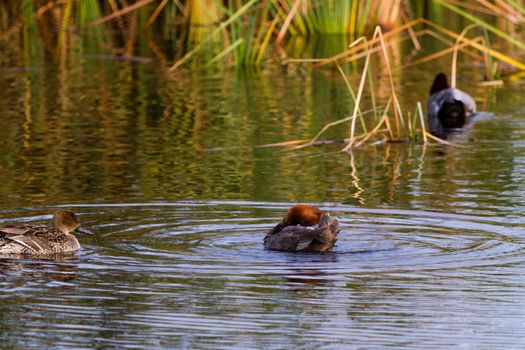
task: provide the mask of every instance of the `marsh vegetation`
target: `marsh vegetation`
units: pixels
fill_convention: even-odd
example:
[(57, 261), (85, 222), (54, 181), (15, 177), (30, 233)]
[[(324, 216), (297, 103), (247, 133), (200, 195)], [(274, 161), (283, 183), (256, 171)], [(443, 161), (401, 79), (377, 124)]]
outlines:
[[(70, 260), (54, 261), (0, 259), (0, 347), (11, 348), (226, 348), (430, 348), (523, 348), (525, 317), (523, 311), (524, 280), (525, 112), (523, 105), (523, 0), (350, 1), (322, 0), (5, 0), (0, 3), (0, 224), (46, 222), (57, 209), (72, 209), (95, 236), (78, 237), (82, 250)], [(311, 203), (339, 218), (341, 231), (331, 254), (297, 254), (264, 250), (263, 238), (294, 203)], [(455, 85), (474, 97), (480, 111), (490, 111), (451, 145), (429, 137), (424, 107), (434, 75), (441, 71), (455, 77)]]
[[(400, 142), (443, 142), (427, 132), (422, 101), (418, 99), (409, 105), (401, 105), (398, 96), (399, 74), (447, 56), (451, 60), (450, 71), (454, 88), (458, 71), (457, 55), (464, 55), (468, 61), (479, 66), (477, 83), (487, 86), (502, 84), (501, 76), (519, 74), (525, 67), (518, 53), (525, 45), (516, 32), (525, 19), (525, 7), (518, 1), (479, 1), (475, 2), (439, 0), (425, 1), (363, 0), (347, 1), (323, 0), (209, 0), (137, 1), (131, 4), (124, 1), (70, 0), (54, 1), (26, 0), (3, 2), (0, 6), (0, 39), (4, 45), (14, 47), (27, 66), (34, 66), (48, 57), (60, 61), (60, 65), (73, 67), (87, 57), (135, 62), (154, 62), (165, 69), (167, 77), (175, 78), (179, 69), (203, 70), (214, 74), (234, 66), (241, 67), (254, 66), (264, 68), (277, 65), (299, 65), (308, 69), (325, 69), (338, 72), (348, 91), (347, 103), (353, 106), (351, 115), (326, 124), (311, 140), (282, 140), (281, 145), (303, 147), (314, 145), (327, 129), (344, 123), (349, 126), (344, 151), (369, 143)], [(305, 47), (319, 36), (319, 44), (326, 45), (321, 55)], [(383, 96), (381, 101), (375, 99), (380, 88)], [(432, 43), (422, 48), (422, 39)], [(447, 19), (450, 14), (455, 15), (455, 22)]]

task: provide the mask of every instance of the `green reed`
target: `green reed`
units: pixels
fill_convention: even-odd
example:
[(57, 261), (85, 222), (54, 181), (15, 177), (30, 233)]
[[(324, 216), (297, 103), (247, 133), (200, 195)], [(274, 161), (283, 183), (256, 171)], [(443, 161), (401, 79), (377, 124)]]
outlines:
[[(66, 38), (77, 29), (83, 32), (88, 29), (107, 47), (106, 32), (120, 38), (108, 44), (116, 51), (132, 55), (138, 37), (146, 32), (152, 41), (170, 39), (175, 54), (164, 58), (175, 63), (174, 68), (192, 58), (197, 57), (196, 53), (204, 53), (201, 58), (202, 65), (220, 64), (224, 61), (238, 65), (258, 65), (262, 63), (275, 39), (278, 46), (285, 38), (323, 34), (343, 34), (352, 39), (370, 34), (377, 24), (390, 29), (398, 27), (410, 19), (425, 17), (439, 24), (445, 22), (450, 13), (482, 26), (492, 34), (521, 49), (525, 48), (523, 41), (510, 34), (509, 26), (525, 21), (525, 8), (519, 0), (500, 0), (488, 3), (452, 2), (443, 0), (407, 1), (383, 0), (151, 0), (122, 1), (118, 0), (5, 0), (0, 3), (0, 37), (22, 26), (33, 28), (47, 44), (54, 43), (56, 51), (67, 42)], [(483, 13), (490, 13), (497, 21), (497, 26), (489, 20), (481, 19)], [(95, 39), (89, 44), (96, 45)]]

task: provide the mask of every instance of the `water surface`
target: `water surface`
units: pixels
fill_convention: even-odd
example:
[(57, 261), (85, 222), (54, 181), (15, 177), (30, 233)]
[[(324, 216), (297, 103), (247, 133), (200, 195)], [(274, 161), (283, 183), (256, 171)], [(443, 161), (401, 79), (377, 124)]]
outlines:
[[(3, 125), (0, 129), (0, 223), (48, 221), (54, 209), (69, 208), (78, 213), (84, 225), (97, 233), (94, 237), (80, 237), (83, 248), (74, 258), (61, 261), (0, 259), (0, 346), (11, 349), (104, 347), (127, 348), (387, 348), (520, 348), (525, 346), (525, 219), (525, 110), (521, 102), (524, 82), (510, 79), (502, 88), (482, 88), (469, 83), (481, 79), (477, 69), (465, 70), (459, 85), (477, 98), (480, 110), (490, 111), (462, 138), (460, 147), (395, 144), (364, 147), (346, 155), (338, 143), (295, 151), (285, 147), (262, 148), (258, 145), (312, 137), (327, 123), (351, 114), (352, 107), (345, 85), (335, 70), (313, 70), (306, 66), (272, 66), (261, 71), (212, 69), (200, 73), (187, 69), (170, 79), (153, 61), (125, 62), (77, 52), (81, 64), (10, 61), (0, 69), (0, 107)], [(313, 203), (341, 218), (342, 232), (332, 254), (299, 254), (265, 251), (261, 238), (284, 214), (288, 206), (297, 202)], [(416, 100), (424, 101), (436, 64), (396, 74), (402, 105), (412, 111)], [(328, 132), (326, 139), (340, 139), (348, 135), (347, 125)], [(377, 99), (385, 103), (387, 82), (377, 82)], [(447, 70), (449, 61), (442, 61), (439, 69)]]

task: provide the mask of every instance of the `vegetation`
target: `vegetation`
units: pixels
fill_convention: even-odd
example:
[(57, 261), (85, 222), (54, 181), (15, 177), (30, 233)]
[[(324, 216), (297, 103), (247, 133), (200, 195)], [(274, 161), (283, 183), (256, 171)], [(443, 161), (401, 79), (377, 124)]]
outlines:
[[(66, 60), (68, 52), (82, 50), (90, 54), (109, 53), (126, 60), (141, 60), (141, 45), (137, 39), (143, 36), (159, 62), (171, 75), (191, 62), (194, 68), (204, 68), (224, 63), (228, 65), (260, 65), (267, 60), (288, 64), (306, 64), (318, 68), (326, 66), (337, 70), (345, 82), (353, 99), (353, 115), (328, 125), (313, 139), (301, 146), (313, 145), (327, 128), (345, 122), (350, 122), (350, 130), (345, 149), (362, 145), (365, 141), (396, 142), (407, 140), (427, 140), (433, 137), (426, 132), (421, 104), (417, 102), (412, 113), (403, 112), (398, 99), (393, 73), (447, 55), (453, 54), (452, 85), (455, 85), (457, 53), (461, 52), (482, 63), (488, 83), (499, 82), (499, 77), (509, 70), (525, 70), (525, 64), (497, 49), (492, 44), (503, 45), (520, 50), (525, 48), (525, 44), (514, 32), (525, 20), (525, 6), (518, 0), (486, 0), (473, 2), (454, 0), (404, 1), (394, 0), (138, 0), (131, 3), (124, 0), (14, 0), (0, 2), (0, 44), (19, 39), (23, 40), (25, 58), (28, 63), (35, 56), (47, 55)], [(327, 34), (342, 34), (354, 42), (349, 49), (339, 51), (331, 57), (303, 59), (298, 53), (286, 48), (286, 44), (297, 38)], [(391, 62), (389, 49), (404, 42), (411, 42), (415, 51), (420, 50), (420, 39), (429, 37), (442, 44), (443, 48), (396, 65)], [(388, 76), (390, 96), (386, 105), (380, 106), (374, 95), (374, 74), (378, 74), (372, 64), (371, 56), (378, 56), (382, 74)], [(349, 68), (361, 70), (361, 76), (355, 92), (347, 76)], [(454, 30), (447, 26), (447, 16), (453, 12), (462, 19), (461, 26)], [(363, 112), (360, 107), (364, 98), (370, 100), (371, 109)], [(162, 42), (168, 42), (172, 50), (159, 50)], [(368, 114), (374, 118), (364, 118)]]

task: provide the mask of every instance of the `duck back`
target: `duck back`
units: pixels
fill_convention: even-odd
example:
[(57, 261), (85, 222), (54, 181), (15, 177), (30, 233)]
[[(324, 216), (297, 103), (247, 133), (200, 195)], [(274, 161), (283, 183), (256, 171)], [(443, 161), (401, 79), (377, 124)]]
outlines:
[(447, 129), (454, 128), (460, 128), (464, 126), (466, 119), (466, 115), (464, 105), (461, 101), (455, 100), (450, 102), (447, 101), (442, 104), (441, 108), (438, 112), (438, 118), (443, 128)]
[(316, 228), (312, 227), (297, 225), (287, 225), (282, 222), (276, 225), (264, 238), (264, 244), (267, 249), (295, 252), (299, 251), (306, 252), (323, 252), (330, 251), (337, 240), (337, 236), (340, 230), (338, 218), (332, 217), (327, 213), (323, 213)]

